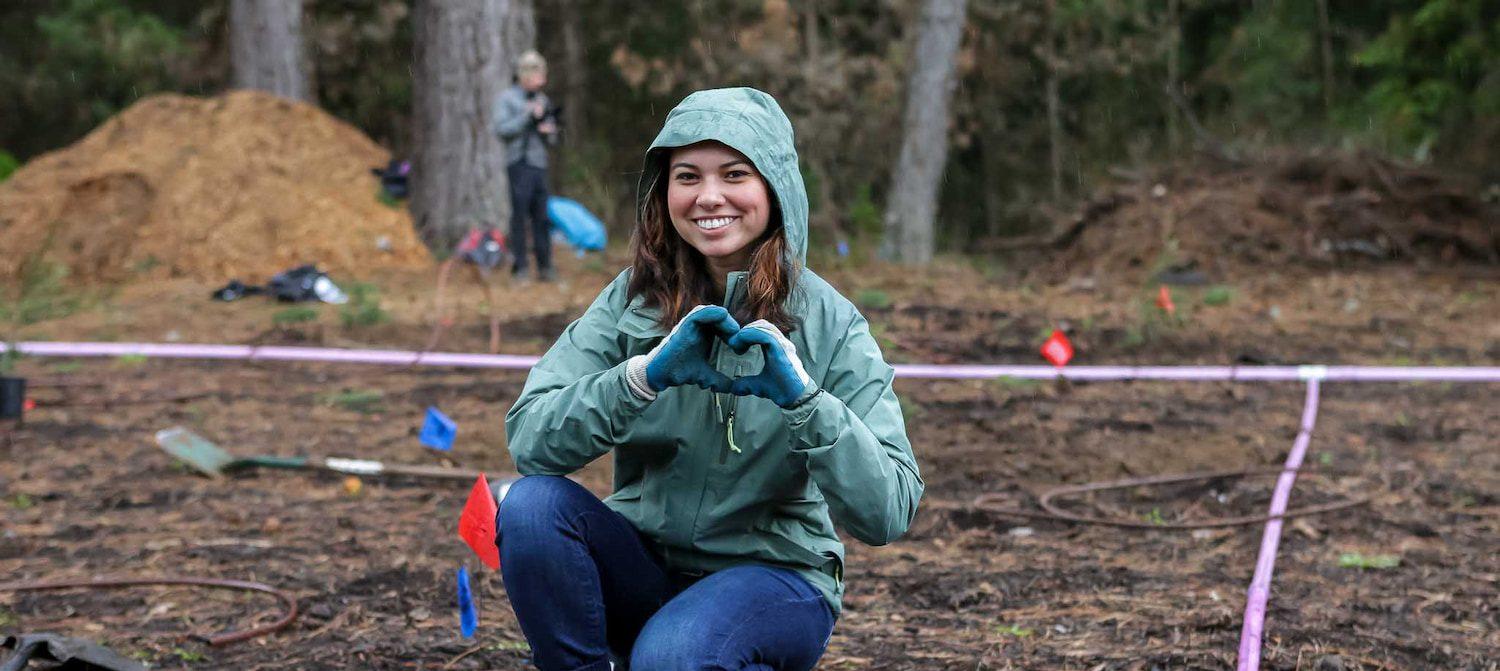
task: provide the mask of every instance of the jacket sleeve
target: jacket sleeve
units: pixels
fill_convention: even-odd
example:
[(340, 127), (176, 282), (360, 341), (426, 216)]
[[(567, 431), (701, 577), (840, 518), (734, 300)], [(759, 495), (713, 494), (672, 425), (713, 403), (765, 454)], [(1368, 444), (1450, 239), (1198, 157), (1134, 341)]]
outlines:
[(511, 94), (511, 89), (505, 89), (496, 98), (491, 123), (491, 130), (502, 139), (509, 140), (518, 136), (526, 131), (532, 120), (526, 108), (525, 101), (517, 96)]
[(783, 411), (793, 434), (792, 450), (807, 455), (809, 472), (828, 502), (832, 519), (858, 540), (871, 545), (884, 545), (902, 536), (914, 518), (924, 487), (905, 429), (901, 407), (893, 389), (894, 369), (885, 362), (864, 318), (856, 313), (835, 351), (820, 392), (798, 406)]
[(518, 472), (524, 475), (567, 475), (616, 447), (625, 428), (651, 403), (636, 396), (629, 388), (625, 377), (626, 357), (619, 339), (617, 325), (626, 304), (624, 274), (603, 291), (581, 318), (571, 324), (530, 372), (520, 397), (506, 415), (505, 425), (509, 450)]

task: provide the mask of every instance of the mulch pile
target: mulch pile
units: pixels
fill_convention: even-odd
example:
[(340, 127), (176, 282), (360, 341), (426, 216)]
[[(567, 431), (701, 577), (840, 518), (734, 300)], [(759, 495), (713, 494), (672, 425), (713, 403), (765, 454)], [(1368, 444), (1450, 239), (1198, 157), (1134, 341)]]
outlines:
[(369, 170), (390, 160), (387, 152), (359, 131), (313, 106), (254, 91), (236, 91), (208, 99), (166, 94), (144, 98), (73, 145), (30, 161), (0, 188), (0, 277), (17, 278), (31, 262), (43, 261), (66, 266), (73, 281), (116, 282), (148, 277), (191, 277), (216, 282), (235, 276), (258, 282), (273, 273), (301, 263), (316, 263), (331, 272), (362, 275), (372, 269), (420, 267), (431, 262), (405, 210), (378, 201), (378, 181)]
[(1178, 166), (1104, 190), (1064, 223), (1046, 244), (1059, 250), (1051, 267), (1061, 276), (1100, 275), (1128, 281), (1143, 281), (1164, 270), (1192, 271), (1217, 280), (1252, 276), (1272, 267), (1326, 267), (1394, 263), (1434, 266), (1457, 264), (1500, 264), (1500, 205), (1485, 202), (1478, 187), (1425, 168), (1408, 166), (1368, 155), (1295, 153), (1238, 163), (1200, 163)]

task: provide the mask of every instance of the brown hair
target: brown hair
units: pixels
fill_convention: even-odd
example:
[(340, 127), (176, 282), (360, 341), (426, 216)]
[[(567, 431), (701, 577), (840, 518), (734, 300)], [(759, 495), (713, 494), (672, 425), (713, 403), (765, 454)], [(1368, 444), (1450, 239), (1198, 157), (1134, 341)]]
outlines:
[[(628, 297), (644, 296), (644, 305), (661, 310), (661, 327), (671, 329), (694, 307), (701, 304), (718, 305), (722, 300), (709, 273), (703, 255), (684, 241), (671, 224), (666, 205), (666, 152), (660, 152), (658, 169), (640, 210), (639, 223), (632, 236), (633, 261)], [(767, 189), (772, 201), (772, 218), (766, 232), (757, 241), (749, 263), (747, 292), (732, 314), (742, 325), (758, 319), (766, 319), (786, 334), (795, 331), (798, 320), (787, 311), (786, 304), (794, 283), (795, 267), (791, 261), (780, 209), (769, 183)]]

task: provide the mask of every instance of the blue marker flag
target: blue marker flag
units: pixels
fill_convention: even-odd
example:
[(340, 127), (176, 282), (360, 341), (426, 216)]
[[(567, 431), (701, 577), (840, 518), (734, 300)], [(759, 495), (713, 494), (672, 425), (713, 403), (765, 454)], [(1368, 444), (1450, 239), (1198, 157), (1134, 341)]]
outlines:
[(450, 451), (456, 432), (456, 423), (432, 405), (427, 410), (423, 425), (419, 434), (421, 444), (437, 450)]
[(472, 638), (477, 628), (477, 611), (475, 607), (470, 588), (469, 575), (465, 566), (460, 566), (457, 571), (457, 596), (460, 615), (461, 634), (465, 638)]

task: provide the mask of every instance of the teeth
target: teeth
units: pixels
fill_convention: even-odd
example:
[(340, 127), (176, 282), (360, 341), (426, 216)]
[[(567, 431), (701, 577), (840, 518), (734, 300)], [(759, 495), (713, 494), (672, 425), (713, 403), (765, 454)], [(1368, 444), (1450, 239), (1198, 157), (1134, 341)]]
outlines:
[(705, 230), (712, 230), (721, 228), (728, 225), (734, 221), (735, 217), (720, 217), (722, 218), (704, 219), (694, 221), (698, 227)]

